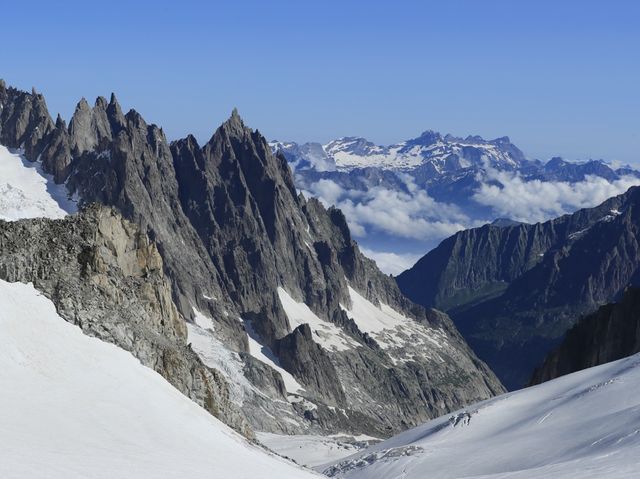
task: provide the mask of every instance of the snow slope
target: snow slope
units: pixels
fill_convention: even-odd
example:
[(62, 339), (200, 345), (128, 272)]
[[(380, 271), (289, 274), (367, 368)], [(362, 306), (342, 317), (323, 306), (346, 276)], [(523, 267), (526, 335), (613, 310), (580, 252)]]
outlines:
[(181, 394), (156, 373), (140, 364), (133, 356), (115, 346), (84, 335), (78, 328), (66, 322), (57, 315), (53, 304), (30, 285), (0, 281), (0, 475), (3, 479), (142, 478), (275, 478), (282, 479), (318, 477), (251, 444)]
[(538, 386), (493, 398), (448, 416), (437, 419), (378, 444), (341, 462), (325, 472), (332, 476), (352, 479), (413, 478), (528, 478), (638, 478), (640, 471), (640, 354), (625, 359), (572, 374)]
[(379, 439), (363, 435), (357, 436), (346, 434), (337, 434), (329, 436), (311, 435), (283, 435), (257, 431), (256, 435), (262, 444), (281, 455), (288, 457), (303, 465), (319, 470), (324, 470), (323, 465), (330, 464), (360, 451), (372, 443), (379, 442)]
[(13, 152), (0, 144), (0, 219), (11, 221), (24, 218), (46, 217), (51, 218), (60, 218), (77, 211), (77, 205), (75, 201), (69, 199), (65, 185), (56, 185), (51, 176), (44, 173), (39, 162), (32, 163), (23, 158), (19, 152)]

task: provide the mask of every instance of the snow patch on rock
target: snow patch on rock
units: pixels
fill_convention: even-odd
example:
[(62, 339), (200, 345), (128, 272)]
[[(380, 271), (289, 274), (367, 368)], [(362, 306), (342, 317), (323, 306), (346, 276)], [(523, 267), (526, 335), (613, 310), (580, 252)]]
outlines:
[(357, 342), (344, 333), (339, 327), (327, 321), (320, 319), (305, 303), (296, 301), (280, 286), (277, 291), (282, 306), (287, 316), (292, 330), (303, 324), (308, 324), (313, 334), (313, 340), (328, 351), (341, 351), (360, 346)]
[(250, 321), (244, 321), (245, 327), (247, 332), (249, 343), (249, 353), (255, 358), (279, 372), (285, 385), (285, 389), (290, 393), (295, 394), (305, 390), (300, 383), (296, 380), (292, 374), (287, 371), (281, 366), (277, 357), (271, 350), (270, 348), (262, 344), (258, 335), (253, 328)]
[[(367, 333), (384, 349), (390, 350), (390, 357), (394, 357), (392, 350), (400, 350), (415, 349), (417, 353), (429, 358), (437, 355), (432, 352), (447, 346), (447, 336), (445, 332), (437, 328), (433, 328), (405, 316), (383, 303), (377, 306), (365, 298), (350, 286), (349, 289), (351, 307), (341, 306), (362, 332)], [(411, 360), (414, 355), (408, 354), (398, 354), (406, 360)]]
[(192, 348), (200, 358), (206, 366), (213, 368), (221, 372), (227, 380), (231, 400), (239, 406), (243, 405), (248, 391), (259, 392), (246, 378), (243, 372), (243, 362), (237, 353), (230, 350), (215, 336), (213, 321), (195, 308), (193, 307), (195, 324), (187, 322), (188, 340)]

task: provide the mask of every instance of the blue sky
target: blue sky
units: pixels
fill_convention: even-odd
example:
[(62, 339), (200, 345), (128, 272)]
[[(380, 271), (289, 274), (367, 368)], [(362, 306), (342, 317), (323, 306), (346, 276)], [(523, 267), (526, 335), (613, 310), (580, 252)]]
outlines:
[(203, 2), (184, 0), (179, 2), (63, 1), (3, 2), (1, 23), (0, 78), (24, 90), (33, 86), (45, 94), (51, 111), (68, 118), (81, 95), (91, 99), (115, 91), (124, 109), (135, 108), (150, 122), (160, 123), (172, 140), (191, 132), (204, 142), (236, 105), (248, 124), (271, 138), (322, 141), (344, 135), (359, 135), (384, 144), (406, 139), (428, 128), (459, 135), (478, 134), (488, 137), (508, 135), (531, 157), (545, 158), (558, 154), (575, 160), (590, 157), (640, 163), (640, 1), (447, 1), (341, 2), (269, 1)]

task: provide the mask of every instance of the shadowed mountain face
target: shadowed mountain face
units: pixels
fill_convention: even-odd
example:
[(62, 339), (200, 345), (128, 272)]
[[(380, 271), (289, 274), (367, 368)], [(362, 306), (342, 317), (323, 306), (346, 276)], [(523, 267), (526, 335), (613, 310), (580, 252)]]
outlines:
[(501, 227), (489, 225), (461, 232), (447, 239), (420, 260), (415, 266), (398, 277), (398, 283), (405, 294), (414, 301), (426, 306), (440, 308), (448, 312), (476, 353), (488, 363), (508, 388), (522, 387), (528, 380), (533, 370), (581, 315), (619, 297), (628, 285), (637, 283), (640, 263), (640, 249), (637, 241), (640, 224), (640, 189), (634, 186), (625, 194), (609, 199), (596, 208), (586, 209), (543, 223)]
[(582, 317), (567, 333), (560, 346), (548, 355), (540, 366), (535, 371), (530, 382), (531, 386), (577, 371), (620, 359), (640, 352), (640, 288), (629, 288), (624, 294), (620, 301), (602, 306), (595, 312)]
[(192, 348), (212, 370), (219, 369), (230, 385), (230, 397), (256, 429), (279, 432), (327, 432), (350, 431), (383, 436), (504, 390), (489, 369), (473, 354), (445, 314), (413, 304), (401, 294), (395, 282), (360, 253), (341, 212), (297, 193), (285, 157), (274, 155), (260, 132), (247, 128), (235, 111), (204, 146), (190, 136), (170, 144), (159, 127), (147, 124), (134, 110), (124, 114), (113, 95), (109, 101), (100, 97), (92, 108), (82, 99), (69, 124), (50, 120), (42, 95), (24, 93), (0, 84), (0, 143), (11, 148), (23, 148), (26, 159), (42, 161), (43, 167), (79, 197), (82, 205), (95, 202), (113, 207), (157, 245), (177, 309), (186, 319)]

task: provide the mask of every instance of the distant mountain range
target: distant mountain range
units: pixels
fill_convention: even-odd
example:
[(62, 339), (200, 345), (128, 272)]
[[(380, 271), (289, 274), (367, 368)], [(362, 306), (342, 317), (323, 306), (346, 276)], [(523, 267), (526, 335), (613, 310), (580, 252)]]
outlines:
[(277, 146), (300, 163), (296, 169), (313, 168), (319, 171), (349, 171), (354, 169), (375, 168), (396, 171), (411, 171), (419, 169), (426, 173), (428, 178), (470, 167), (483, 161), (483, 156), (494, 166), (505, 166), (516, 168), (525, 161), (524, 154), (510, 142), (508, 137), (487, 141), (478, 136), (470, 136), (464, 139), (448, 135), (444, 136), (437, 132), (429, 130), (422, 133), (419, 137), (389, 146), (379, 146), (363, 138), (355, 137), (345, 137), (331, 141), (324, 145), (313, 143), (304, 144), (272, 142), (272, 146)]
[[(570, 162), (556, 156), (549, 161), (531, 160), (507, 137), (486, 140), (478, 136), (457, 137), (426, 130), (419, 137), (389, 146), (379, 146), (363, 138), (347, 137), (331, 141), (324, 145), (317, 143), (269, 142), (273, 151), (282, 151), (293, 171), (297, 188), (320, 198), (327, 204), (339, 206), (344, 212), (355, 236), (376, 260), (376, 252), (387, 252), (413, 259), (437, 245), (439, 241), (461, 229), (480, 225), (501, 217), (524, 222), (542, 221), (584, 207), (594, 206), (608, 197), (621, 193), (634, 184), (640, 183), (640, 172), (630, 166), (616, 167), (601, 160)], [(387, 265), (382, 262), (381, 266), (389, 272), (399, 273), (405, 264)]]

